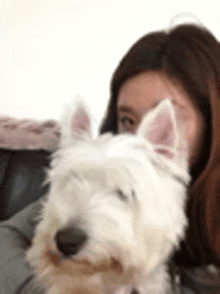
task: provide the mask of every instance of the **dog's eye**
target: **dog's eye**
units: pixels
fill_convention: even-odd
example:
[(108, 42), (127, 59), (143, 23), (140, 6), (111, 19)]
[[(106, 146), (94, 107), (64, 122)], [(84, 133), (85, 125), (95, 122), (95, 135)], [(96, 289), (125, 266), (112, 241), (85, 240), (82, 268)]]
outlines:
[(133, 201), (137, 201), (136, 194), (134, 190), (132, 190), (132, 197)]
[(129, 193), (129, 195), (124, 193), (121, 189), (117, 188), (116, 189), (115, 191), (114, 189), (114, 193), (116, 193), (119, 199), (125, 202), (131, 200), (131, 204), (132, 203), (137, 201), (135, 192), (136, 191), (132, 190), (130, 195)]
[(126, 194), (125, 195), (121, 189), (116, 189), (116, 192), (118, 196), (121, 200), (126, 201), (128, 200), (128, 196)]

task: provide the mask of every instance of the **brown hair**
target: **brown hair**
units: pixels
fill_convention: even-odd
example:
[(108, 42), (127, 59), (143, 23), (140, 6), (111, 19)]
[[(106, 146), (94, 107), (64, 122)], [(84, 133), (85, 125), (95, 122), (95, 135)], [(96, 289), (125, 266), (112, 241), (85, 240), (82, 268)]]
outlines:
[[(220, 138), (220, 127), (214, 117), (220, 108), (219, 102), (220, 98), (220, 55), (219, 44), (212, 34), (204, 28), (193, 25), (180, 25), (167, 32), (154, 32), (146, 35), (133, 45), (125, 55), (113, 75), (111, 83), (111, 95), (106, 115), (101, 127), (100, 133), (111, 132), (117, 135), (117, 96), (122, 85), (127, 79), (144, 71), (153, 70), (162, 70), (170, 77), (179, 81), (192, 99), (192, 101), (200, 110), (204, 117), (206, 122), (205, 139), (200, 162), (195, 166), (191, 168), (192, 184), (189, 188), (189, 199), (187, 205), (187, 214), (189, 221), (189, 227), (186, 233), (186, 240), (182, 242), (180, 251), (174, 257), (175, 261), (178, 265), (191, 266), (198, 266), (213, 263), (220, 267), (220, 159), (217, 163), (217, 142)], [(214, 163), (218, 171), (219, 176), (212, 177)]]

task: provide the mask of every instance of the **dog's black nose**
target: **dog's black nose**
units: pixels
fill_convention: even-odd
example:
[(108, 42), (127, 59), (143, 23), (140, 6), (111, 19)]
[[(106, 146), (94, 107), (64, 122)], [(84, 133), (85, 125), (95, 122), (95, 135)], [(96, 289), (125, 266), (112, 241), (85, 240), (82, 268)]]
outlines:
[(74, 255), (77, 254), (82, 247), (85, 243), (88, 238), (86, 234), (83, 230), (76, 227), (67, 227), (58, 231), (55, 237), (55, 241), (58, 249), (61, 252), (66, 256)]

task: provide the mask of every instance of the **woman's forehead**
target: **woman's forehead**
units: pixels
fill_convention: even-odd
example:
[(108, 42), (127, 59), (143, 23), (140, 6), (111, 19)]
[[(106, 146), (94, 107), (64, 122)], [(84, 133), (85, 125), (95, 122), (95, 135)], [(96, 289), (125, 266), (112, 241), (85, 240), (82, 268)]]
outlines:
[(143, 113), (150, 108), (154, 107), (162, 100), (169, 97), (179, 104), (181, 106), (186, 106), (189, 104), (190, 100), (189, 96), (180, 85), (179, 83), (168, 77), (164, 74), (160, 72), (148, 71), (137, 75), (125, 81), (121, 88), (119, 92), (118, 99), (118, 110), (127, 112), (131, 111)]

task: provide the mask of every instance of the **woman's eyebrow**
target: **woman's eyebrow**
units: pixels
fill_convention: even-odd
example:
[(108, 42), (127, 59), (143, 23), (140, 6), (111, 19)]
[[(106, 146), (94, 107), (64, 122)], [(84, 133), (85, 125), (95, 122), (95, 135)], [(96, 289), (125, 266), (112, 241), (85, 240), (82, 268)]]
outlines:
[(138, 116), (138, 114), (135, 110), (128, 106), (119, 106), (117, 110), (117, 112), (122, 112), (120, 111), (125, 112), (126, 112), (136, 116)]

